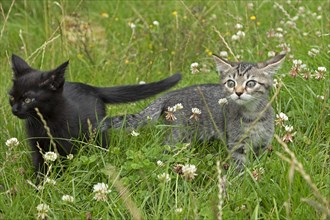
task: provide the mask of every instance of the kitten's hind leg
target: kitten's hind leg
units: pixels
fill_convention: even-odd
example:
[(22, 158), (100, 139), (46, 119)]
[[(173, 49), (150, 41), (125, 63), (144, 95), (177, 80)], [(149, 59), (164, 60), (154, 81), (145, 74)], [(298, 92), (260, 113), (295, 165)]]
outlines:
[(110, 118), (106, 117), (102, 119), (102, 121), (97, 124), (97, 128), (96, 141), (97, 145), (98, 145), (104, 148), (107, 148), (110, 142), (108, 134), (108, 129), (112, 128), (111, 127), (111, 123)]
[(105, 132), (109, 129), (111, 128), (111, 119), (107, 117), (106, 117), (99, 123), (98, 128), (100, 131), (101, 132)]
[(164, 145), (167, 145), (174, 149), (177, 143), (191, 142), (191, 141), (188, 135), (190, 134), (186, 134), (185, 128), (181, 125), (174, 125), (168, 128), (169, 130), (164, 142)]

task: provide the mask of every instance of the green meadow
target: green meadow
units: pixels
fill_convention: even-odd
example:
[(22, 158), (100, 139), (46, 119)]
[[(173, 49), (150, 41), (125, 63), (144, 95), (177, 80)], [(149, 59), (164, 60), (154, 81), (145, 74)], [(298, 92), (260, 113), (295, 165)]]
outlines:
[[(133, 1), (118, 0), (104, 1), (64, 0), (54, 1), (2, 0), (0, 4), (0, 72), (1, 76), (0, 99), (0, 219), (216, 219), (330, 219), (330, 160), (329, 156), (330, 136), (330, 37), (329, 0), (307, 1), (265, 1), (164, 1)], [(262, 156), (251, 161), (242, 173), (236, 173), (225, 146), (218, 143), (205, 144), (179, 143), (174, 149), (162, 144), (166, 132), (169, 128), (159, 123), (141, 128), (132, 133), (121, 129), (109, 129), (110, 143), (107, 149), (94, 145), (93, 140), (81, 144), (81, 150), (71, 158), (60, 158), (52, 163), (44, 182), (36, 187), (30, 149), (23, 121), (12, 115), (8, 95), (12, 82), (11, 55), (16, 53), (37, 69), (50, 70), (69, 59), (70, 63), (66, 75), (66, 80), (90, 84), (102, 87), (158, 81), (178, 72), (182, 73), (182, 79), (172, 90), (196, 84), (220, 82), (211, 54), (217, 54), (229, 60), (257, 62), (266, 60), (282, 51), (287, 52), (286, 60), (275, 76), (274, 86), (270, 99), (277, 115), (275, 135), (271, 145)], [(133, 103), (107, 106), (108, 114), (112, 116), (139, 112), (161, 94), (154, 97)], [(190, 165), (192, 178), (188, 178), (177, 171), (181, 167)], [(11, 138), (17, 138), (19, 143), (8, 144)], [(59, 172), (62, 165), (66, 166), (65, 171)]]

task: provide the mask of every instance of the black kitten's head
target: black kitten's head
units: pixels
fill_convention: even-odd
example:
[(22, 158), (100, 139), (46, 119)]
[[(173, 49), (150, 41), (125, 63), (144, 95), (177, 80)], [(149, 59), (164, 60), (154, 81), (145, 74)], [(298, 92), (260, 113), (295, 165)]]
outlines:
[(44, 114), (51, 110), (56, 104), (56, 100), (62, 95), (63, 87), (65, 81), (64, 76), (65, 70), (68, 65), (68, 61), (62, 64), (54, 70), (48, 71), (40, 71), (32, 68), (21, 58), (15, 55), (12, 55), (12, 67), (14, 75), (13, 82), (13, 86), (9, 92), (10, 100), (10, 105), (11, 105), (13, 114), (21, 119), (25, 119), (34, 115), (35, 115), (35, 108), (37, 108)]

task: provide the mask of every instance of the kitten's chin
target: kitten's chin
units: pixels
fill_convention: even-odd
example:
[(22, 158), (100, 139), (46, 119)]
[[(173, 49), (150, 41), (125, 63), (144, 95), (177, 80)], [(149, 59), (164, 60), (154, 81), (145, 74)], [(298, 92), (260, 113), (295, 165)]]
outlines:
[(20, 119), (27, 119), (28, 116), (26, 114), (14, 113), (13, 114)]
[(241, 105), (247, 105), (245, 104), (249, 102), (246, 100), (242, 100), (244, 99), (236, 98), (238, 99), (234, 100), (236, 104)]
[(252, 101), (250, 97), (245, 95), (239, 96), (235, 95), (237, 94), (232, 94), (230, 97), (236, 104), (241, 105), (245, 105), (250, 102)]

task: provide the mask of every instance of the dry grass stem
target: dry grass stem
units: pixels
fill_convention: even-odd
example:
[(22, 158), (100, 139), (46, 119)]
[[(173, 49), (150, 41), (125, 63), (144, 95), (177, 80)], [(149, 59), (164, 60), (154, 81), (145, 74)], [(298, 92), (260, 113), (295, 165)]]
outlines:
[(292, 182), (293, 174), (293, 169), (299, 173), (311, 188), (314, 195), (320, 202), (321, 203), (315, 201), (311, 202), (311, 200), (302, 199), (302, 201), (309, 201), (306, 203), (311, 204), (316, 204), (318, 205), (312, 206), (319, 209), (328, 218), (330, 218), (330, 211), (329, 206), (330, 202), (324, 197), (322, 195), (317, 187), (313, 182), (311, 179), (310, 175), (307, 174), (303, 166), (297, 159), (295, 155), (288, 147), (286, 143), (282, 141), (280, 137), (276, 134), (275, 137), (279, 144), (283, 147), (285, 152), (291, 157), (289, 158), (285, 157), (284, 155), (278, 152), (276, 152), (279, 157), (290, 164), (291, 164), (292, 169), (290, 169), (289, 177), (290, 181), (291, 182)]
[[(0, 34), (0, 39), (2, 39), (3, 35), (6, 25), (7, 22), (10, 14), (15, 2), (15, 0), (13, 0), (10, 6), (6, 16), (5, 16), (2, 28)], [(3, 16), (5, 15), (1, 4), (1, 9)]]
[(212, 26), (213, 29), (218, 35), (225, 45), (227, 49), (228, 49), (230, 53), (234, 58), (235, 61), (238, 62), (238, 59), (237, 58), (230, 47), (229, 46), (229, 45), (224, 38), (220, 32), (220, 31), (217, 30), (215, 26)]
[(113, 179), (113, 185), (116, 190), (124, 203), (127, 209), (131, 215), (133, 220), (141, 220), (143, 219), (140, 211), (136, 204), (131, 198), (131, 194), (128, 188), (124, 186), (119, 177), (120, 176), (115, 167), (111, 165), (108, 164), (104, 169), (105, 173), (109, 176), (109, 179)]
[(224, 199), (223, 183), (223, 179), (221, 175), (221, 168), (220, 161), (217, 161), (216, 166), (217, 166), (218, 182), (218, 191), (219, 189), (218, 196), (219, 201), (218, 204), (218, 214), (217, 218), (218, 220), (222, 220), (222, 211)]

